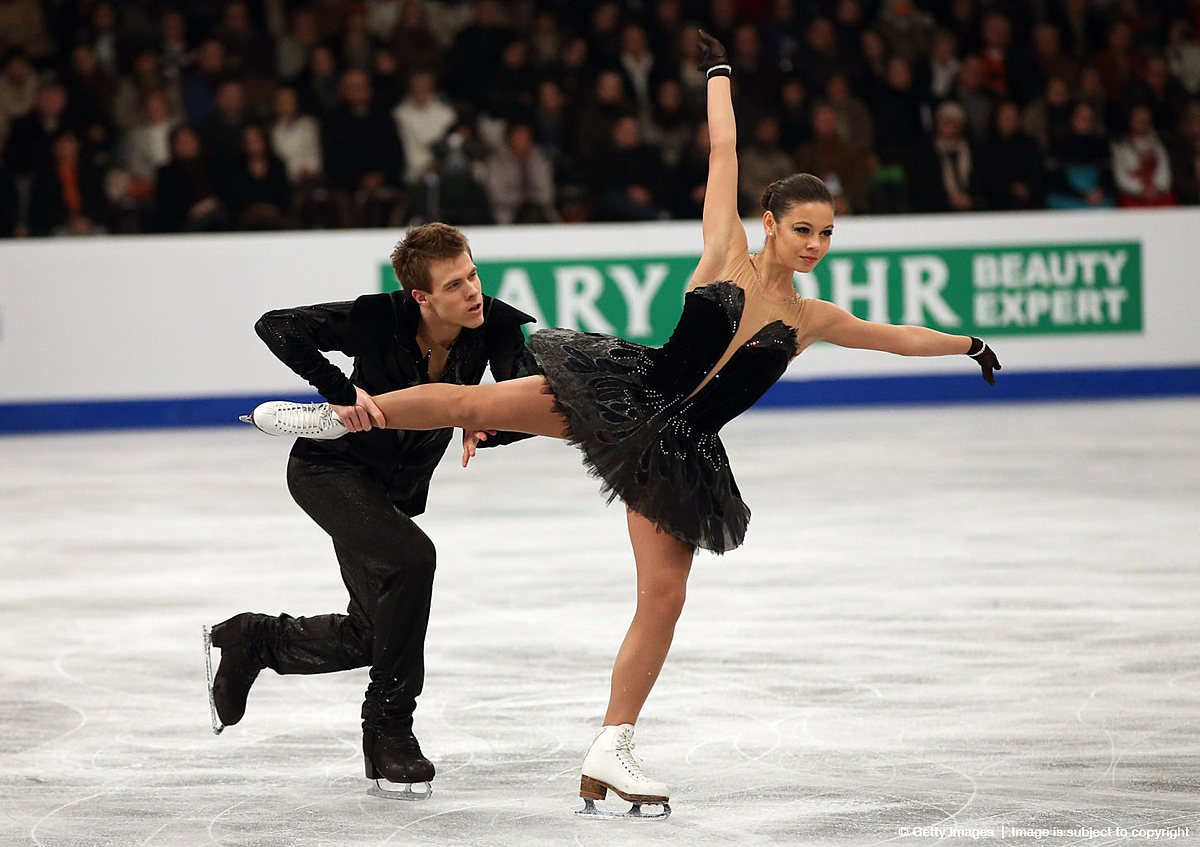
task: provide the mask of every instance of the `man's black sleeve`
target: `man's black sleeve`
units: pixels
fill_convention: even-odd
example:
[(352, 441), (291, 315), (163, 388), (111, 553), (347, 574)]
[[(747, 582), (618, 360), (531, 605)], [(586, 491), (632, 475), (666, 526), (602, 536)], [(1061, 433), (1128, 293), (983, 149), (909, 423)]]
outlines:
[(276, 356), (333, 405), (352, 405), (356, 399), (355, 387), (349, 378), (323, 355), (321, 351), (338, 351), (352, 357), (358, 354), (356, 334), (352, 331), (350, 316), (353, 302), (340, 302), (271, 311), (263, 315), (255, 325), (255, 331)]

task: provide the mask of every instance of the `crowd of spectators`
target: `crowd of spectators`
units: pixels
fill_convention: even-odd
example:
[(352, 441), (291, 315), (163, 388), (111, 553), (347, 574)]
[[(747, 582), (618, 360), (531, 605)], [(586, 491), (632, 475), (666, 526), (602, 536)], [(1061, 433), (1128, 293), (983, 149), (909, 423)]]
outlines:
[(700, 217), (707, 166), (704, 78), (697, 70), (696, 26), (704, 26), (729, 48), (739, 126), (740, 201), (751, 216), (765, 183), (796, 170), (818, 174), (832, 187), (840, 214), (1168, 205), (1200, 203), (1200, 0), (560, 0), (0, 0), (0, 236), (394, 226), (435, 219), (455, 224), (680, 219)]

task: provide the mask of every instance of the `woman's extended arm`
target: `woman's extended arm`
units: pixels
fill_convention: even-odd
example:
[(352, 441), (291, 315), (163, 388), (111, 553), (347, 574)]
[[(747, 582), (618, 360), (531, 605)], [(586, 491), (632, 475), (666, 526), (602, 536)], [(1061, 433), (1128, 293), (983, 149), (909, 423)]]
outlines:
[(809, 314), (805, 345), (818, 341), (824, 341), (841, 347), (876, 350), (906, 356), (937, 356), (963, 354), (971, 355), (981, 367), (984, 379), (994, 385), (993, 370), (1002, 369), (993, 352), (982, 340), (970, 336), (950, 334), (920, 326), (884, 324), (860, 319), (838, 306), (821, 300), (808, 300)]
[(714, 281), (730, 256), (747, 251), (748, 247), (744, 229), (738, 214), (737, 199), (738, 169), (736, 147), (736, 127), (731, 96), (731, 83), (725, 49), (718, 40), (700, 30), (702, 57), (699, 67), (708, 74), (707, 89), (707, 109), (710, 146), (708, 175), (703, 210), (702, 226), (704, 246), (703, 253), (692, 279), (692, 287)]

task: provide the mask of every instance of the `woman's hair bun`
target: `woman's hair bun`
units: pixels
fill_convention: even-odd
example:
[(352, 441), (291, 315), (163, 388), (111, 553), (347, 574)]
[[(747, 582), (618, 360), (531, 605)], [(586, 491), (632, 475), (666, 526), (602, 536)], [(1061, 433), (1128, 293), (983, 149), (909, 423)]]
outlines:
[(761, 204), (764, 210), (769, 210), (771, 201), (776, 188), (779, 184), (779, 180), (775, 180), (767, 187), (762, 196), (761, 200)]

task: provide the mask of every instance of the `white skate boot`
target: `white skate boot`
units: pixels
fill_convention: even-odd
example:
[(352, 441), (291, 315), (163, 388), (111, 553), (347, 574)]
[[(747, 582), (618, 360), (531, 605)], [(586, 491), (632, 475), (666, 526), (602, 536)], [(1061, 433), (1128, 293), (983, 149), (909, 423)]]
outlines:
[[(596, 817), (638, 819), (664, 819), (670, 815), (669, 790), (666, 784), (650, 779), (645, 773), (641, 764), (633, 755), (633, 724), (623, 724), (615, 726), (604, 726), (595, 738), (583, 762), (580, 795), (585, 801), (585, 807), (576, 814)], [(633, 803), (631, 810), (625, 813), (597, 810), (593, 801), (605, 799), (609, 788), (624, 800)], [(646, 815), (641, 812), (641, 804), (662, 805), (661, 813)]]
[(329, 403), (300, 403), (285, 401), (271, 401), (258, 405), (250, 415), (241, 416), (240, 420), (250, 423), (263, 432), (273, 436), (302, 437), (317, 440), (330, 440), (342, 437), (349, 431), (335, 414)]

